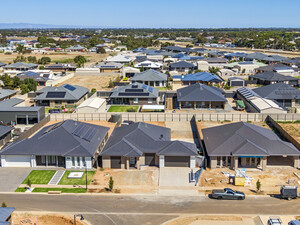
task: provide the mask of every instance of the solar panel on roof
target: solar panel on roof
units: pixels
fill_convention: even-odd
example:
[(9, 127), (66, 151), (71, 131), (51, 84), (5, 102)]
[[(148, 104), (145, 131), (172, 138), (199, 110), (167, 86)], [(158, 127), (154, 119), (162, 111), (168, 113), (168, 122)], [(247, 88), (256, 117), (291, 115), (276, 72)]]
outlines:
[(85, 124), (81, 124), (76, 127), (78, 128), (74, 128), (76, 129), (71, 133), (74, 134), (76, 136), (80, 137), (81, 136), (82, 136), (85, 130), (86, 126)]
[(63, 87), (71, 91), (73, 91), (77, 88), (71, 85), (67, 84)]
[(67, 92), (48, 92), (46, 96), (46, 98), (64, 98), (66, 93)]
[(153, 89), (154, 88), (150, 87), (148, 89), (149, 92), (153, 93)]
[(82, 137), (83, 139), (90, 142), (93, 137), (95, 136), (96, 132), (97, 131), (93, 128), (90, 128), (86, 134)]
[(145, 92), (122, 92), (124, 93), (120, 93), (117, 95), (122, 96), (149, 96), (149, 93)]
[(138, 85), (132, 85), (132, 88), (138, 88)]
[(144, 83), (142, 86), (143, 89), (147, 89), (147, 87)]
[(125, 89), (125, 92), (143, 92), (144, 89)]

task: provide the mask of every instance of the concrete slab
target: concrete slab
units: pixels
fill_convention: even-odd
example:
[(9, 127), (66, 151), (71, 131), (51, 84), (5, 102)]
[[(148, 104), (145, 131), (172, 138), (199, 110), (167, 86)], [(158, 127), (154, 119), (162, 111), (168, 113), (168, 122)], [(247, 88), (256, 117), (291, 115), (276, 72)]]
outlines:
[(23, 168), (25, 167), (19, 168), (4, 168), (0, 167), (0, 192), (14, 192), (20, 185), (29, 174), (31, 172), (32, 168)]
[(191, 187), (195, 185), (195, 183), (189, 183), (189, 173), (191, 170), (190, 168), (176, 167), (163, 167), (165, 168), (160, 168), (159, 179), (159, 186), (164, 186), (175, 187), (173, 186), (180, 187), (186, 187), (190, 186)]
[(171, 140), (178, 140), (185, 141), (189, 142), (194, 143), (193, 133), (192, 130), (190, 122), (170, 122), (169, 121), (165, 122), (165, 124), (166, 127), (171, 129)]

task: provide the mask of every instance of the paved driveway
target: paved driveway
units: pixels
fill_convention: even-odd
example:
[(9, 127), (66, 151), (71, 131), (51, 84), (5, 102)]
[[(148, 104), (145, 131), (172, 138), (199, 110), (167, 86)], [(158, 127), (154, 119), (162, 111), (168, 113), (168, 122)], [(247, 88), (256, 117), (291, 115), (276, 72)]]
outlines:
[(24, 179), (28, 176), (32, 169), (30, 168), (4, 168), (0, 167), (0, 192), (14, 192), (17, 187), (22, 183)]
[(163, 167), (165, 168), (160, 168), (159, 185), (160, 186), (167, 186), (171, 187), (178, 186), (176, 187), (189, 186), (194, 186), (194, 183), (189, 183), (189, 173), (191, 170), (190, 168), (178, 167)]

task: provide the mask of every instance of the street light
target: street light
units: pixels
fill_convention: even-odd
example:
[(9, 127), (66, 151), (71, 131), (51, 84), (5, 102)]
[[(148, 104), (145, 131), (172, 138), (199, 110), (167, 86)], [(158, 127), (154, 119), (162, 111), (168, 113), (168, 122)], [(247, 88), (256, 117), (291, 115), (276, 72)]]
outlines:
[(83, 219), (84, 221), (84, 218), (82, 214), (77, 214), (79, 215), (74, 215), (74, 225), (76, 225), (76, 217), (80, 217), (81, 222)]
[(84, 164), (86, 171), (86, 192), (88, 188), (87, 187), (87, 163), (85, 161)]

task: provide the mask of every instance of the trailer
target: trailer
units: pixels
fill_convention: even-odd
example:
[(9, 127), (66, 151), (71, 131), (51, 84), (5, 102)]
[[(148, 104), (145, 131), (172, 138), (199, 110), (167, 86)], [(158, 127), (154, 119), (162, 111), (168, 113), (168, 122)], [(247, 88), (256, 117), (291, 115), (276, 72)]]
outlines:
[(289, 199), (287, 200), (295, 199), (299, 197), (300, 197), (298, 193), (298, 189), (297, 186), (290, 186), (284, 185), (286, 186), (282, 186), (280, 191), (280, 195), (282, 199)]

